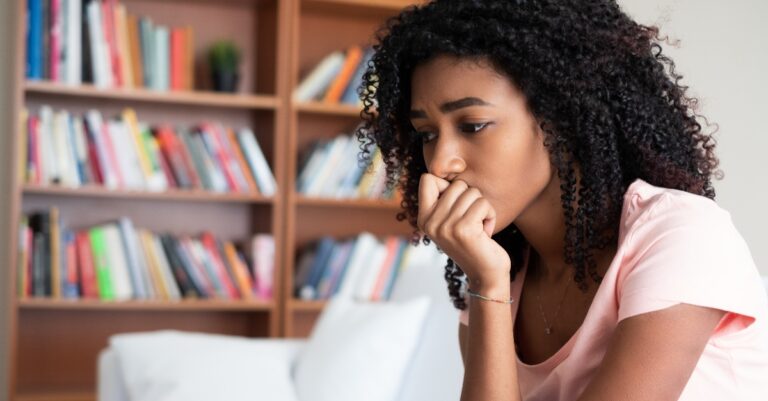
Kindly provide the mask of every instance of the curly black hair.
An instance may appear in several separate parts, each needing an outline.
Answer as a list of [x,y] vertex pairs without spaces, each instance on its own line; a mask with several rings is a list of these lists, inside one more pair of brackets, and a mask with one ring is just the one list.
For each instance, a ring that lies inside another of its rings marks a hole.
[[[418,209],[418,187],[421,174],[427,171],[420,142],[409,119],[412,72],[415,67],[441,54],[486,61],[518,86],[543,131],[551,162],[561,181],[562,206],[566,224],[564,243],[565,261],[575,269],[574,279],[582,290],[588,290],[587,274],[596,284],[601,281],[592,252],[616,242],[624,195],[630,183],[639,178],[653,185],[681,190],[715,199],[712,177],[720,178],[713,134],[704,132],[699,120],[711,126],[698,112],[698,99],[689,97],[672,60],[662,52],[659,27],[640,25],[623,12],[614,0],[525,0],[505,1],[483,0],[439,0],[408,8],[388,20],[375,35],[374,54],[367,67],[360,93],[364,105],[362,126],[355,132],[361,143],[361,161],[371,159],[370,144],[378,146],[386,163],[389,188],[397,185],[403,195],[398,221],[407,220],[414,229],[411,241],[415,246],[421,237],[416,224]],[[512,258],[511,281],[520,269],[527,241],[513,224],[493,236]],[[467,308],[462,292],[466,277],[460,267],[449,258],[444,273],[455,308]],[[424,245],[431,240],[424,235]]]

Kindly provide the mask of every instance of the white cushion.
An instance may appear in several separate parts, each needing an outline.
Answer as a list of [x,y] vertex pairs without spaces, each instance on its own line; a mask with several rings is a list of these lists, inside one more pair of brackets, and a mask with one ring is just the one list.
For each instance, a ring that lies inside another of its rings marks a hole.
[[243,337],[184,332],[165,330],[161,331],[115,335],[110,338],[110,343],[115,352],[124,376],[124,383],[130,400],[153,401],[200,401],[221,400],[234,401],[238,400],[259,401],[297,401],[291,378],[291,364],[303,341],[251,339]]
[[416,252],[410,256],[410,262],[400,272],[391,297],[391,301],[402,301],[426,294],[432,298],[432,305],[425,319],[421,337],[407,371],[397,401],[421,401],[425,400],[458,401],[460,398],[464,372],[458,340],[459,314],[451,302],[444,277],[447,256],[436,251],[433,243],[428,246],[420,244]]
[[306,344],[297,357],[295,371],[295,385],[300,401],[395,401],[403,377],[421,333],[423,322],[431,303],[429,297],[423,296],[404,302],[373,303],[356,301],[345,297],[336,297],[330,300],[320,316]]

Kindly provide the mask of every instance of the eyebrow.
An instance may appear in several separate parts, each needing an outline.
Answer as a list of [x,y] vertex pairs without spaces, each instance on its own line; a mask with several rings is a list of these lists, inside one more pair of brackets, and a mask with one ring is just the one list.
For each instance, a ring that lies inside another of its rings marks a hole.
[[[479,98],[473,97],[466,97],[461,99],[444,103],[440,106],[440,110],[444,113],[448,113],[462,108],[473,106],[492,106],[492,104],[485,101]],[[426,113],[422,110],[410,110],[410,118],[427,118]]]

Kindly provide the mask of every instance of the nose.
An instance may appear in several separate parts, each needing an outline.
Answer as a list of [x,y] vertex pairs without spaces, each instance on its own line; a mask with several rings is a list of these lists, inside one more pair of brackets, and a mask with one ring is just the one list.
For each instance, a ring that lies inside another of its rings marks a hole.
[[428,171],[432,174],[449,181],[451,181],[466,169],[466,162],[456,147],[456,143],[452,143],[453,141],[442,140],[442,138],[438,138],[431,158],[428,163]]

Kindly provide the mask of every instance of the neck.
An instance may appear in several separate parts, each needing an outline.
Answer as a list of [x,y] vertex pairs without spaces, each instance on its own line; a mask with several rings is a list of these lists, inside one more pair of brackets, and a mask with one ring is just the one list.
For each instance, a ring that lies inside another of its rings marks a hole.
[[563,279],[567,279],[567,275],[572,273],[572,268],[565,263],[564,256],[565,220],[561,200],[560,180],[555,172],[549,183],[532,204],[515,220],[515,224],[531,246],[529,261],[529,266],[534,266],[538,276],[547,281],[559,281]]

